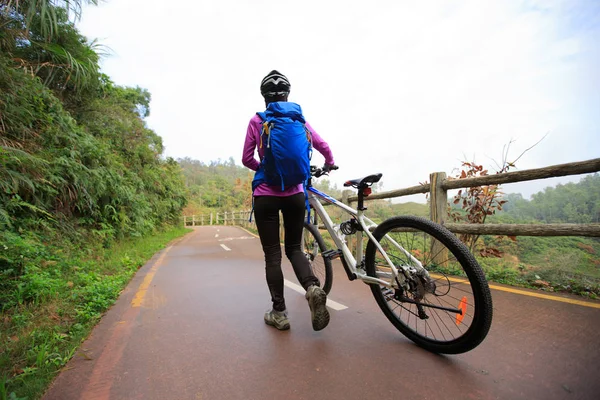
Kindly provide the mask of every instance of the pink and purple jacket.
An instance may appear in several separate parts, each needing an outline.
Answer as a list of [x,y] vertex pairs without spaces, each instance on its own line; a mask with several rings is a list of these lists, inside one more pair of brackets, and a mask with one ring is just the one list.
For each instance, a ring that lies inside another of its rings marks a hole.
[[[259,146],[262,127],[262,120],[257,114],[250,121],[248,127],[243,150],[242,161],[243,165],[255,172],[261,163],[255,157],[255,150],[258,152],[259,160],[262,160],[265,151]],[[304,191],[302,184],[290,187],[281,192],[280,187],[269,186],[266,184],[261,184],[254,191],[254,196],[290,196]],[[334,164],[333,155],[328,145],[307,122],[306,126],[312,134],[312,144],[313,148],[320,152],[325,158],[325,164],[330,165]]]

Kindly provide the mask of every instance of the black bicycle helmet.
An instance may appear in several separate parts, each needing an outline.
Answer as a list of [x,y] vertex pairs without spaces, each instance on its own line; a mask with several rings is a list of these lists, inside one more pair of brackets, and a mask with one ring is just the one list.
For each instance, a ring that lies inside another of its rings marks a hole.
[[284,75],[277,71],[273,70],[262,80],[260,88],[262,96],[266,98],[270,98],[289,94],[291,86],[288,79]]

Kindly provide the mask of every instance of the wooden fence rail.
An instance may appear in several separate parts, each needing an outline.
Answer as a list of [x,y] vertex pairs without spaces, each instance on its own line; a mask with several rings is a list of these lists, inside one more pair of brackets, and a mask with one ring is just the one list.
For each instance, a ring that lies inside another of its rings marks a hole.
[[231,225],[250,226],[254,224],[254,222],[249,222],[250,211],[231,211],[229,212],[221,212],[211,213],[207,215],[201,215],[183,216],[183,225],[186,226],[219,225]]
[[[592,173],[600,171],[600,158],[590,160],[557,165],[534,169],[490,175],[482,177],[459,179],[447,178],[445,173],[439,172],[430,174],[430,182],[417,186],[372,194],[365,200],[387,199],[426,193],[430,193],[430,219],[444,225],[453,233],[484,235],[533,236],[577,236],[600,237],[600,223],[584,224],[469,224],[447,223],[448,190],[489,185],[520,182],[581,174]],[[229,220],[227,217],[228,213],[216,213],[215,224],[223,223],[248,225],[249,211],[229,212]],[[340,200],[347,204],[358,201],[358,197],[346,190]],[[184,216],[184,226],[194,226],[198,221],[198,216]],[[210,224],[213,225],[213,214],[210,213]],[[205,217],[201,216],[203,222]]]

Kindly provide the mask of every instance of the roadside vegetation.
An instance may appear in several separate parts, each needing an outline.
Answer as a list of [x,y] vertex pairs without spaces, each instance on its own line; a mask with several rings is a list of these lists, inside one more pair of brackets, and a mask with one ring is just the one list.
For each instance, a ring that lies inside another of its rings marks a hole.
[[[141,266],[173,240],[190,231],[181,226],[180,216],[251,209],[251,172],[235,163],[234,159],[205,162],[189,159],[164,158],[162,138],[146,126],[151,96],[147,89],[118,86],[99,69],[99,61],[107,49],[79,34],[73,22],[81,12],[81,1],[0,1],[0,400],[38,399],[56,374],[76,354],[77,348]],[[574,237],[542,238],[485,237],[468,239],[491,281],[555,291],[566,291],[594,298],[600,294],[600,240]],[[518,195],[505,196],[496,188],[486,188],[489,202],[483,209],[477,202],[480,192],[468,198],[466,193],[448,211],[455,219],[478,224],[484,221],[512,223],[600,222],[600,175],[593,174],[576,183],[549,188],[527,200]],[[378,222],[394,215],[428,215],[428,205],[415,203],[396,204],[380,200],[367,203],[372,217]],[[342,191],[323,178],[315,186],[339,198]]]
[[[497,282],[537,288],[541,290],[572,293],[596,299],[600,296],[600,238],[582,237],[531,237],[521,236],[512,238],[493,236],[484,236],[479,246],[499,251],[495,257],[486,257],[482,264],[487,267],[488,278]],[[600,173],[583,177],[578,183],[570,183],[547,188],[541,192],[533,195],[531,200],[525,200],[520,194],[512,194],[502,197],[506,202],[501,209],[489,217],[489,223],[530,223],[534,224],[555,223],[600,223]]]
[[[162,138],[147,127],[144,118],[149,115],[150,94],[145,89],[118,86],[100,71],[98,62],[105,49],[80,35],[71,20],[80,10],[80,2],[21,1],[0,1],[0,399],[38,399],[55,374],[75,353],[76,349],[103,313],[111,306],[137,269],[170,241],[186,233],[178,224],[187,193],[180,167],[176,161],[162,158]],[[54,7],[55,3],[66,5],[70,10]]]
[[0,323],[0,399],[19,398],[34,399],[39,398],[58,371],[74,356],[85,357],[84,353],[76,354],[77,349],[103,314],[113,303],[138,269],[171,241],[187,233],[188,229],[177,227],[143,237],[124,239],[107,248],[92,238],[79,237],[75,242],[67,238],[45,237],[51,244],[43,245],[36,241],[27,239],[18,243],[8,243],[21,253],[24,272],[15,291],[1,291],[5,295]]

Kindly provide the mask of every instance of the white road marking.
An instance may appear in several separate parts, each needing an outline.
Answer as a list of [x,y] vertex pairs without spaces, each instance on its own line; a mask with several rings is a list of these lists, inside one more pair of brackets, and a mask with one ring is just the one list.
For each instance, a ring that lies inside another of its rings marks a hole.
[[249,237],[243,236],[245,237],[231,237],[227,238],[219,239],[219,241],[227,241],[238,240],[255,239],[255,237]]
[[232,250],[223,244],[219,245],[225,250],[227,251],[231,251]]
[[[303,295],[306,293],[306,292],[303,287],[286,279],[284,279],[284,285],[293,290]],[[332,300],[328,298],[326,303],[328,307],[334,310],[338,311],[343,310],[348,308],[348,307]]]
[[215,238],[219,237],[219,234],[215,234]]

